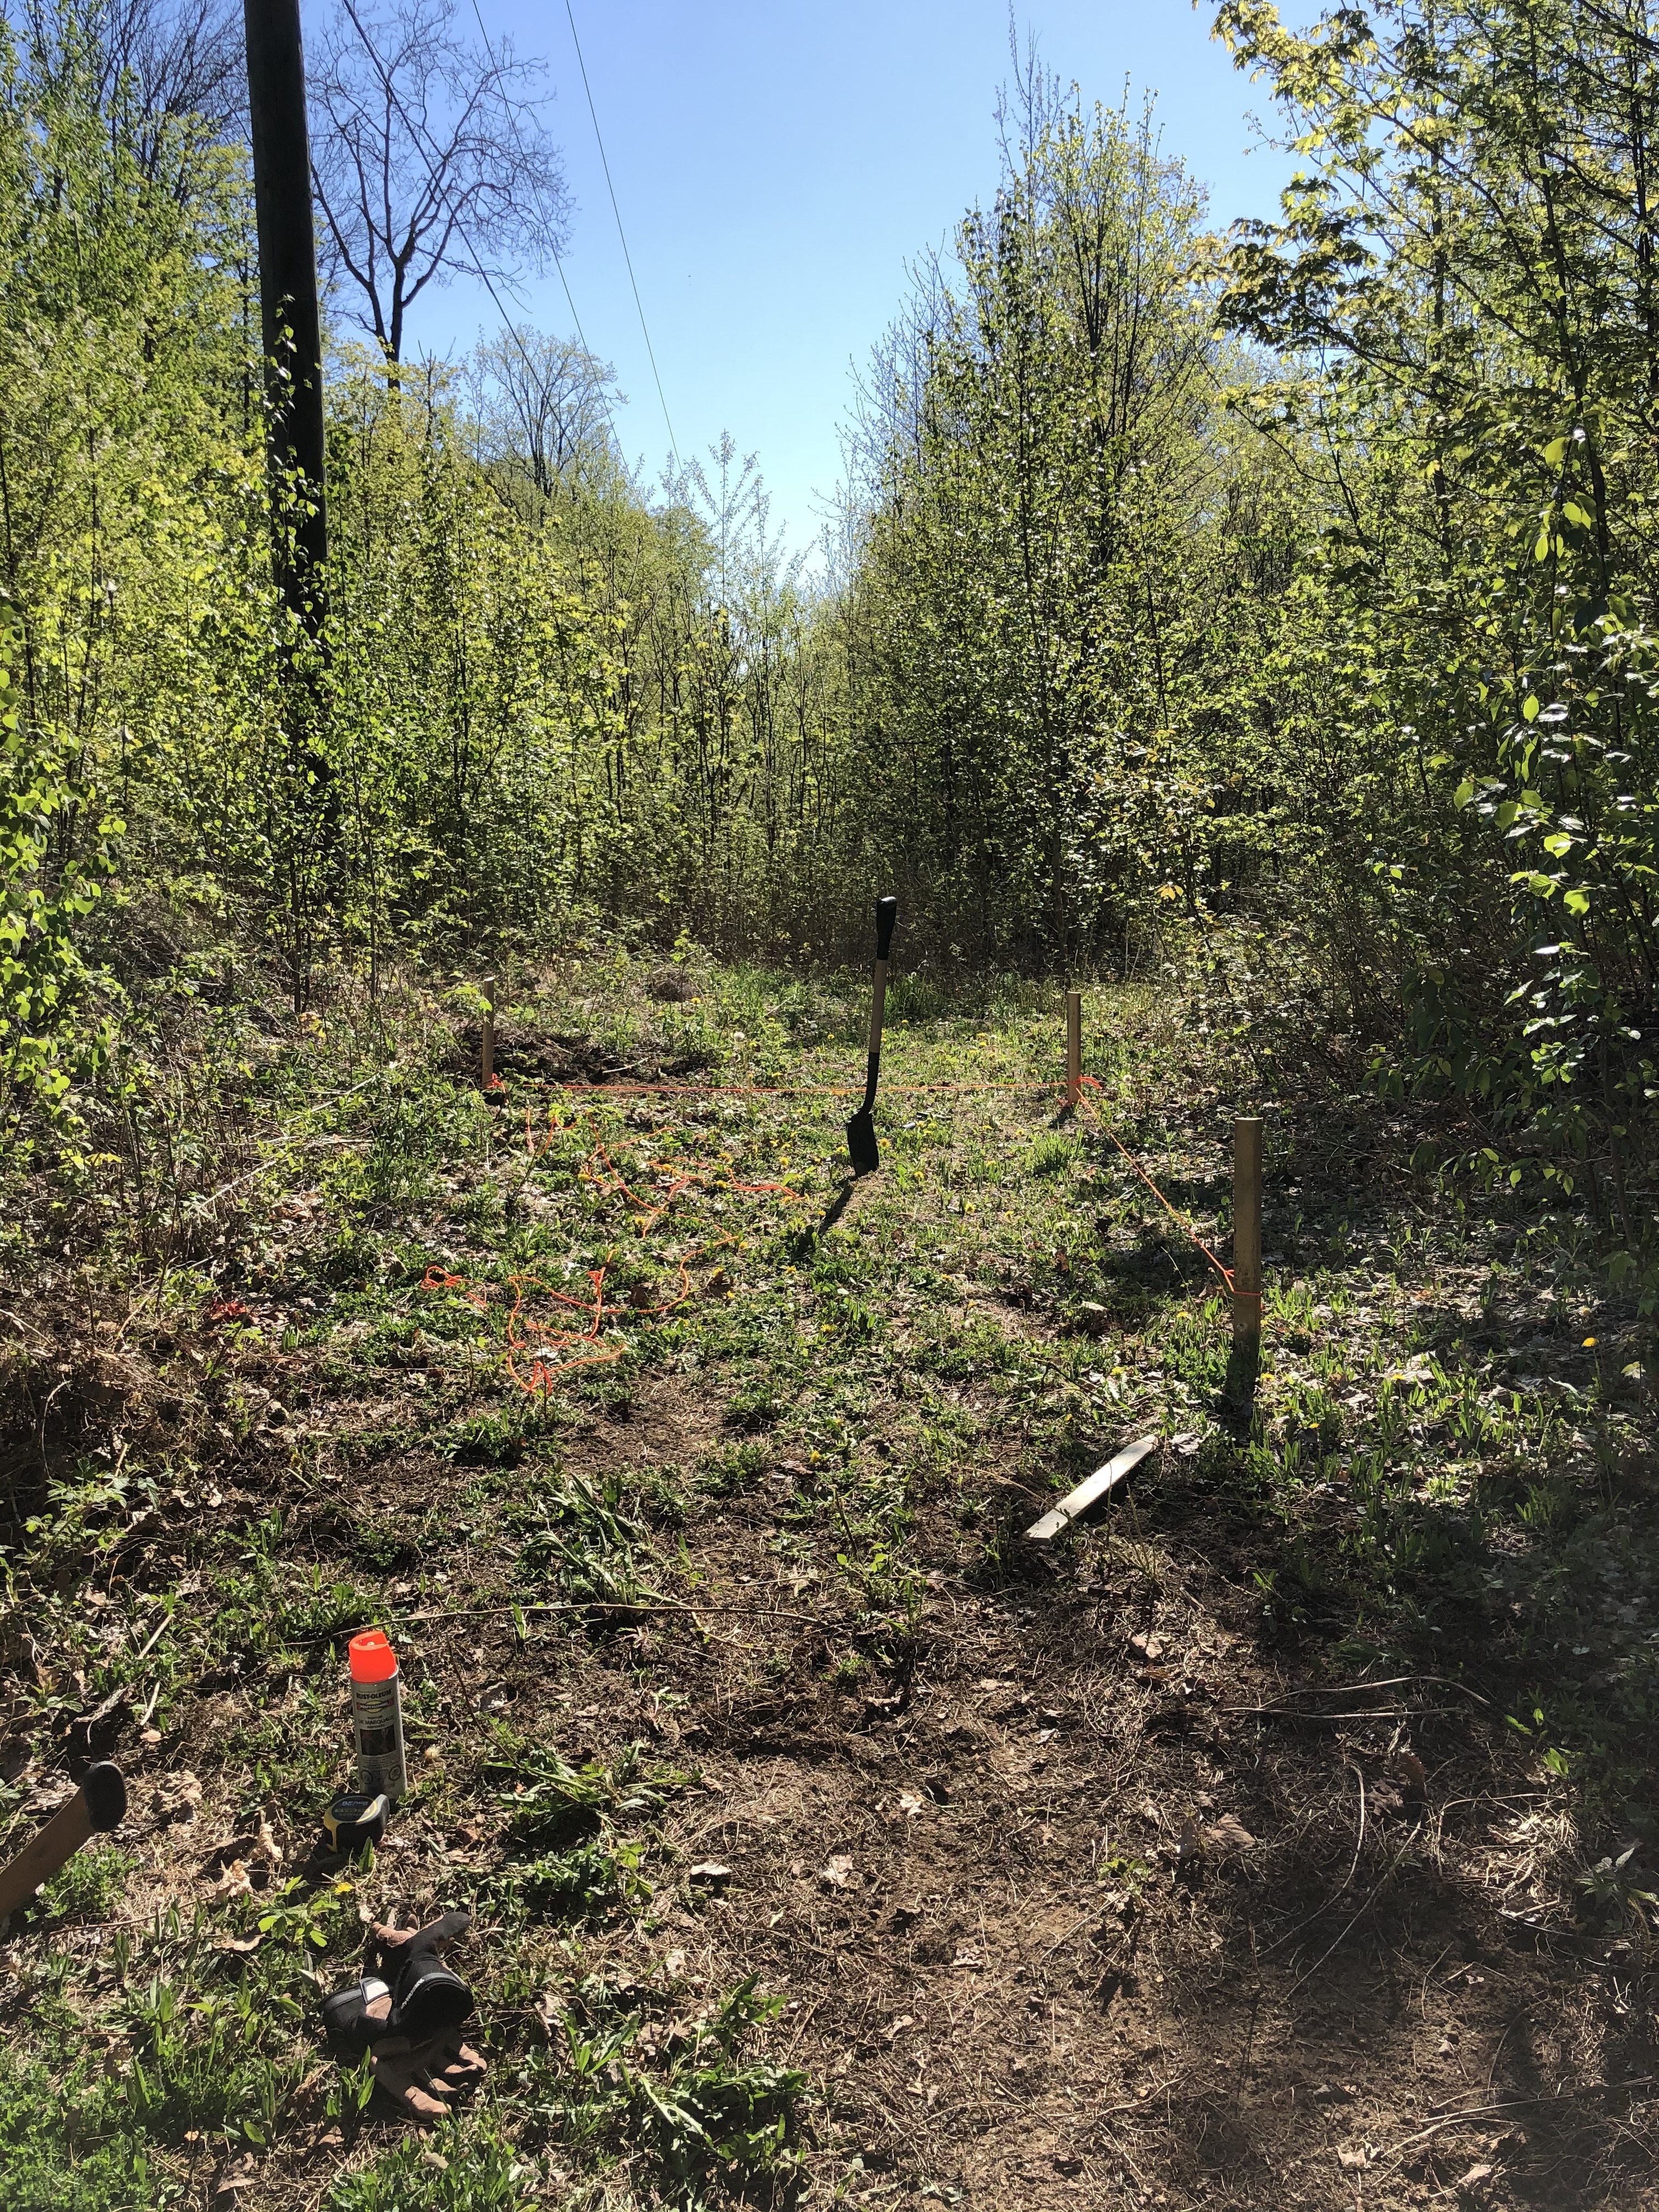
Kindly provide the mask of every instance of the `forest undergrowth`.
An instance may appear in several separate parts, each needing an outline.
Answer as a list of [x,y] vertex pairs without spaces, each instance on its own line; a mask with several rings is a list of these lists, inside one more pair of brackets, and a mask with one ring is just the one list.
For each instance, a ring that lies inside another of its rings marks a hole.
[[[1591,1224],[1446,1194],[1412,1164],[1467,1139],[1312,1070],[1273,1091],[1174,974],[1086,993],[1087,1061],[1103,1116],[1198,1231],[1225,1253],[1232,1113],[1259,1102],[1267,1125],[1266,1337],[1252,1415],[1226,1414],[1227,1316],[1209,1266],[1103,1137],[1065,1109],[1059,992],[1007,978],[955,994],[910,975],[891,994],[876,1177],[849,1182],[842,1129],[861,1063],[862,983],[640,956],[603,939],[501,979],[495,1093],[477,1090],[478,993],[392,973],[375,1000],[337,983],[303,1015],[207,951],[153,1036],[154,1110],[88,1118],[71,1153],[12,1163],[0,1313],[5,1497],[0,1852],[15,1846],[97,1754],[129,1773],[130,1817],[48,1887],[0,1949],[0,2192],[14,2212],[234,2203],[252,2212],[720,2203],[1046,2205],[1648,2205],[1659,2137],[1652,1738],[1659,1618],[1650,1324],[1608,1288]],[[472,1909],[462,1952],[489,2075],[459,2116],[417,2133],[323,2039],[318,1999],[361,1971],[365,1921]],[[380,1622],[401,1655],[414,1784],[372,1863],[321,1861],[319,1814],[349,1775],[344,1642]],[[1044,1550],[1022,1532],[1059,1491],[1143,1433],[1158,1443],[1102,1519]]]

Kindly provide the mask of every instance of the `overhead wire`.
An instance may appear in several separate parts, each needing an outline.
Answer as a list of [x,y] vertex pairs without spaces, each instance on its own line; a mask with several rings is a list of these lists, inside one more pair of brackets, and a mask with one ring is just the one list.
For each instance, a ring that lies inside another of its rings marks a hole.
[[[585,353],[592,354],[574,299],[563,266],[562,259],[556,247],[550,244],[549,250],[564,294],[576,334]],[[472,0],[473,10],[485,52],[493,68],[496,66],[493,47],[477,0]],[[505,312],[488,278],[484,277],[484,281],[492,298],[505,320]],[[614,434],[615,425],[607,401],[602,396],[602,400]],[[516,330],[510,324],[507,326],[511,330],[521,352],[525,352],[521,340],[518,339]],[[518,135],[515,118],[513,127],[515,142]],[[531,365],[526,353],[526,367]],[[478,272],[482,277],[483,272],[479,269]],[[474,256],[475,266],[477,258]]]
[[[502,327],[525,359],[525,368],[535,374],[535,365],[518,330],[518,324],[511,321],[497,292],[483,269],[460,223],[460,219],[456,219],[456,228],[465,246],[484,288],[495,303],[495,310],[502,319]],[[575,298],[571,291],[571,280],[564,273],[564,259],[556,246],[549,241],[549,252],[553,255],[553,266],[560,276],[560,287],[564,294],[564,304],[571,312],[571,322],[575,327],[575,337],[588,361],[595,361],[595,353],[588,343],[587,330],[581,330],[581,316],[575,312]],[[622,454],[622,440],[617,434],[617,419],[611,408],[611,398],[602,382],[596,387],[608,430],[616,452]],[[495,70],[495,51],[489,41],[489,32],[484,27],[484,19],[477,6],[477,0],[473,0],[473,14],[477,19],[477,33],[484,43],[484,52],[489,57],[489,66]],[[514,118],[514,142],[518,142],[518,118]],[[410,119],[404,114],[404,123]]]
[[611,200],[645,343],[675,462],[678,466],[680,459],[625,234],[574,19],[572,0],[566,0],[566,9]]
[[[404,103],[392,76],[368,34],[352,0],[342,0],[344,9],[380,76],[384,91],[428,163],[428,179],[435,186],[439,175],[434,162],[435,150],[427,132],[410,115]],[[501,319],[503,327],[517,347],[527,369],[534,373],[534,364],[518,330],[471,240],[462,219],[452,210],[455,232],[465,251],[474,275],[481,281]],[[583,351],[591,354],[556,249],[550,247]],[[485,50],[493,68],[496,66],[493,48],[477,8],[477,0],[472,0]],[[616,423],[607,397],[601,386],[599,397],[613,440],[617,438]]]

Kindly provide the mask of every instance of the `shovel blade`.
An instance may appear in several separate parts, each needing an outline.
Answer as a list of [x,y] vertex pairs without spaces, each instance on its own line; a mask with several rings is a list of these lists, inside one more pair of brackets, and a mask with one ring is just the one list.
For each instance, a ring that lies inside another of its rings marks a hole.
[[879,1154],[871,1110],[866,1107],[857,1112],[845,1126],[849,1154],[854,1174],[860,1176],[878,1171]]

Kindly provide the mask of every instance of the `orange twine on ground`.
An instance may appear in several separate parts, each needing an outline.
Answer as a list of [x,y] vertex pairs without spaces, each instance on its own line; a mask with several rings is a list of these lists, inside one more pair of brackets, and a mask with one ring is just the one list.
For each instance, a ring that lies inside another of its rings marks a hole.
[[[678,1296],[655,1307],[607,1302],[604,1285],[610,1261],[587,1272],[592,1289],[592,1304],[557,1290],[538,1276],[515,1273],[506,1279],[512,1296],[506,1322],[507,1373],[526,1395],[546,1395],[555,1376],[588,1364],[611,1363],[622,1358],[629,1346],[600,1346],[599,1340],[607,1316],[631,1311],[643,1318],[660,1317],[685,1304],[691,1296],[689,1255],[678,1259],[681,1285]],[[647,1238],[679,1197],[693,1187],[720,1187],[739,1195],[805,1202],[805,1195],[784,1182],[737,1182],[720,1164],[647,1159],[646,1169],[667,1179],[664,1195],[658,1200],[634,1188],[594,1129],[592,1147],[580,1170],[582,1179],[635,1209],[638,1232]],[[1103,1093],[1097,1079],[1083,1076],[1077,1105],[1107,1139],[1232,1292],[1233,1275],[1121,1140],[1087,1093]],[[854,1086],[778,1087],[652,1084],[557,1085],[559,1090],[575,1092],[763,1096],[852,1095]],[[525,1297],[534,1294],[591,1316],[586,1328],[538,1330],[537,1350],[520,1326]],[[481,1316],[490,1310],[491,1289],[433,1264],[419,1285],[425,1291],[458,1291]],[[550,1107],[548,1130],[538,1136],[527,1106],[525,1119],[526,1148],[532,1163],[548,1150],[562,1128]],[[1048,1091],[1047,1085],[956,1084],[892,1087],[921,1091]],[[724,1236],[704,1242],[703,1255],[736,1241]],[[529,1354],[528,1372],[521,1372],[519,1361]],[[558,1352],[571,1352],[574,1357],[554,1359]]]
[[[516,1387],[527,1395],[546,1395],[555,1376],[588,1364],[613,1363],[629,1349],[625,1342],[606,1346],[598,1343],[607,1316],[632,1312],[642,1319],[659,1317],[684,1305],[692,1295],[689,1255],[678,1258],[679,1294],[659,1306],[606,1301],[604,1286],[611,1261],[586,1272],[592,1288],[592,1304],[558,1290],[538,1276],[525,1273],[509,1276],[505,1286],[513,1295],[506,1316],[507,1371]],[[718,1163],[647,1160],[647,1169],[667,1178],[665,1194],[658,1201],[634,1188],[595,1132],[592,1148],[580,1168],[581,1177],[601,1192],[620,1195],[635,1212],[640,1237],[647,1238],[679,1196],[701,1183],[752,1197],[775,1195],[802,1203],[805,1195],[781,1182],[742,1182],[731,1178]],[[538,1296],[591,1316],[584,1329],[547,1328],[527,1336],[520,1322],[526,1296]],[[458,1291],[481,1316],[489,1313],[493,1290],[434,1264],[428,1267],[419,1287],[428,1292]],[[562,1125],[552,1123],[538,1139],[526,1108],[525,1143],[532,1162],[550,1146]],[[735,1241],[729,1234],[704,1241],[702,1256]],[[576,1356],[556,1359],[555,1354],[567,1351]],[[520,1362],[528,1357],[527,1369],[521,1372]]]
[[[864,1084],[783,1085],[629,1081],[564,1082],[550,1080],[547,1088],[574,1095],[621,1096],[659,1095],[696,1097],[745,1097],[768,1098],[798,1097],[862,1097]],[[1043,1083],[1018,1083],[988,1079],[963,1083],[906,1083],[891,1079],[882,1084],[883,1097],[933,1094],[975,1094],[990,1091],[1043,1095],[1051,1086]],[[507,1086],[495,1076],[489,1087],[504,1091]],[[539,1083],[539,1078],[518,1078],[519,1082]]]
[[1078,1103],[1087,1113],[1094,1126],[1107,1136],[1127,1164],[1180,1228],[1217,1272],[1230,1294],[1233,1291],[1233,1274],[1170,1201],[1122,1143],[1091,1100],[1085,1095],[1087,1091],[1104,1092],[1097,1079],[1085,1076],[1080,1079],[1081,1085]]

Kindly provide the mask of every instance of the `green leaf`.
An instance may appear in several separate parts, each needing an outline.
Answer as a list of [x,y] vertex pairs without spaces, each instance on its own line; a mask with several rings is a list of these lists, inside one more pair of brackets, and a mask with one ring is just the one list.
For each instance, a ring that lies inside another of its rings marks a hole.
[[1534,558],[1535,562],[1542,563],[1548,558],[1551,544],[1551,533],[1547,523],[1540,532],[1534,547]]
[[1461,810],[1468,806],[1473,800],[1474,794],[1474,787],[1472,781],[1466,780],[1457,787],[1453,801],[1455,807]]
[[1581,506],[1573,501],[1564,502],[1562,512],[1566,521],[1582,529],[1589,530],[1594,527],[1593,517]]
[[1529,694],[1524,701],[1521,710],[1523,720],[1529,724],[1536,720],[1540,710],[1540,703],[1536,695]]
[[1583,889],[1575,887],[1565,891],[1564,902],[1568,911],[1577,915],[1583,915],[1589,911],[1590,901],[1588,892]]

